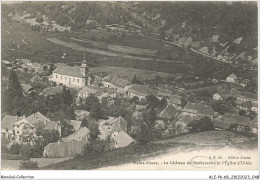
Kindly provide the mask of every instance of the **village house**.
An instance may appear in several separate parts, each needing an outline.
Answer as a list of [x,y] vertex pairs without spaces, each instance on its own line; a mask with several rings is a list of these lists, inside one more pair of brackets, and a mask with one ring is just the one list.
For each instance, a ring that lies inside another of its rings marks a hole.
[[34,125],[33,125],[23,117],[23,119],[16,122],[11,125],[13,125],[14,137],[14,141],[17,142],[22,143],[24,142],[29,143],[33,143],[33,137],[36,137],[35,130],[36,132],[36,129]]
[[128,93],[128,97],[131,98],[136,97],[140,100],[139,101],[143,99],[145,100],[148,95],[152,94],[152,91],[148,89],[148,87],[141,85],[134,84],[130,89],[129,87]]
[[39,94],[46,97],[56,96],[54,95],[62,94],[63,90],[64,89],[60,86],[56,86],[58,87],[52,87],[46,88]]
[[164,120],[172,120],[177,117],[178,113],[178,111],[173,105],[169,104],[166,108],[161,111],[157,116],[157,118]]
[[70,130],[76,132],[81,128],[82,121],[78,120],[66,120],[66,121],[68,124],[69,125],[72,127]]
[[132,143],[137,142],[134,139],[125,132],[123,131],[118,131],[114,132],[111,136],[112,144],[112,148],[122,148],[127,146],[131,144]]
[[237,106],[240,110],[251,111],[256,112],[257,114],[258,110],[258,105],[256,103],[252,103],[251,101],[244,102],[236,101],[235,102]]
[[87,140],[83,140],[81,141],[76,141],[60,142],[50,143],[46,146],[44,147],[43,156],[47,158],[56,158],[67,157],[71,157],[76,155],[82,153],[82,152],[84,148],[89,142]]
[[251,81],[249,79],[245,79],[239,84],[243,87],[246,87]]
[[77,121],[84,119],[84,118],[88,118],[90,114],[90,112],[89,111],[79,110],[75,110],[74,112],[76,116],[76,120],[79,120]]
[[78,99],[82,98],[83,99],[87,98],[88,96],[92,94],[93,95],[94,95],[98,92],[98,88],[94,86],[83,86],[83,87],[78,93]]
[[173,105],[176,109],[180,110],[183,108],[181,107],[182,101],[182,97],[177,95],[171,95],[168,100],[168,103]]
[[170,91],[160,89],[156,95],[157,98],[161,100],[162,99],[164,98],[169,99],[169,98],[172,94],[172,92]]
[[231,91],[226,90],[222,90],[217,92],[213,95],[213,99],[219,101],[219,100],[223,100],[233,97],[232,93],[231,92]]
[[196,116],[191,116],[181,115],[174,121],[176,122],[174,126],[175,128],[175,132],[176,134],[187,133],[191,130],[191,127],[189,126],[191,122],[197,121],[201,119],[201,118],[205,116],[200,115]]
[[31,85],[27,84],[21,83],[22,91],[23,89],[23,94],[25,95],[29,94],[33,92],[33,87]]
[[226,79],[227,82],[233,83],[237,83],[238,78],[237,78],[235,74],[234,75],[233,73],[229,75]]
[[105,87],[111,88],[115,88],[118,94],[119,93],[126,93],[127,91],[131,86],[131,82],[128,80],[127,79],[115,76],[115,77],[110,76],[108,77],[103,79],[103,82],[102,82]]
[[100,133],[99,138],[105,140],[108,136],[112,136],[110,135],[117,131],[122,131],[127,132],[127,124],[126,120],[122,117],[121,116],[117,118],[112,118],[111,116],[109,120],[102,121],[99,125],[99,127],[101,134]]
[[6,140],[11,141],[14,135],[15,135],[14,130],[13,124],[18,121],[22,119],[22,117],[15,116],[5,115],[1,122],[1,138],[5,138]]
[[245,102],[250,101],[254,103],[258,103],[257,99],[257,95],[253,94],[249,92],[247,92],[237,91],[236,89],[232,89],[231,92],[232,93],[234,97],[236,97],[238,101]]
[[104,88],[99,88],[95,95],[101,103],[103,97],[106,98],[104,97],[111,98],[116,98],[118,94],[117,95],[117,90],[115,88],[111,88],[103,87]]
[[217,114],[212,110],[212,108],[210,106],[202,104],[203,103],[192,103],[188,102],[186,106],[183,108],[182,113],[183,115],[192,116],[190,117],[200,115],[206,116],[212,118]]
[[29,129],[31,133],[36,130],[35,129],[40,127],[44,129],[53,130],[57,130],[61,136],[61,127],[58,122],[54,121],[51,121],[46,117],[39,112],[37,112],[27,117],[23,116],[24,117],[12,116],[6,115],[3,119],[1,123],[2,128],[1,131],[2,137],[6,137],[7,140],[12,141],[21,142],[19,143],[24,142],[24,138],[23,140],[22,137],[26,137],[26,131],[28,136],[28,131]]
[[215,93],[213,96],[213,100],[220,101],[224,100],[223,99],[219,93]]
[[226,113],[226,114],[221,117],[222,118],[217,118],[213,120],[214,127],[217,129],[230,130],[240,131],[245,132],[247,127],[249,127],[251,121],[250,118],[242,116],[241,116],[234,114]]
[[70,135],[64,138],[62,138],[62,140],[63,142],[76,141],[88,140],[90,137],[90,130],[88,128],[84,127],[82,128]]
[[89,86],[88,77],[87,79],[88,68],[86,62],[86,60],[83,60],[82,65],[77,67],[65,66],[60,66],[55,69],[52,74],[49,78],[49,81],[54,82],[58,85],[62,84],[68,87],[82,87],[87,85],[88,84]]

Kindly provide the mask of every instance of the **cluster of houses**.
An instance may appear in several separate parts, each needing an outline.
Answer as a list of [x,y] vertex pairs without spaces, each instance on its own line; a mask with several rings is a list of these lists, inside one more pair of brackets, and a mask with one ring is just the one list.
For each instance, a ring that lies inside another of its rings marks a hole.
[[[57,86],[47,88],[42,91],[40,95],[47,96],[51,96],[62,93],[62,86],[77,89],[77,100],[83,100],[92,95],[96,96],[101,101],[105,97],[109,99],[120,97],[131,99],[135,98],[139,103],[134,106],[137,114],[146,108],[146,96],[153,95],[159,99],[166,99],[167,104],[165,108],[158,112],[155,127],[158,129],[165,129],[166,125],[177,134],[182,133],[188,133],[191,129],[191,124],[205,117],[210,118],[214,125],[215,129],[224,130],[246,131],[257,134],[257,120],[250,120],[250,118],[245,117],[234,114],[226,114],[221,116],[209,106],[202,102],[198,103],[188,103],[184,106],[182,96],[172,94],[172,92],[160,89],[152,89],[145,85],[133,84],[127,79],[116,75],[109,75],[105,77],[100,77],[94,76],[92,80],[88,74],[88,67],[85,59],[80,66],[71,67],[64,64],[58,65],[57,67],[49,77],[49,81]],[[29,143],[33,144],[33,139],[37,137],[35,132],[39,126],[45,129],[52,130],[57,130],[61,136],[63,125],[58,121],[52,121],[39,112],[26,117],[21,117],[5,115],[1,123],[2,124],[1,135],[11,142],[24,143]],[[85,145],[88,145],[91,131],[86,127],[81,127],[82,119],[89,116],[90,112],[79,110],[75,111],[77,120],[67,120],[67,124],[71,125],[73,133],[66,137],[60,139],[60,141],[48,144],[44,149],[43,157],[59,157],[72,156],[80,153]],[[105,140],[110,137],[111,143],[111,148],[116,148],[125,147],[136,141],[128,134],[126,120],[122,117],[108,117],[108,119],[100,119],[97,121],[100,132],[99,139]],[[236,97],[237,108],[247,111],[251,111],[258,112],[257,105],[257,96],[250,93],[241,92],[234,89],[230,91],[219,91],[213,95],[213,99],[217,101],[221,101],[230,97]],[[237,83],[237,77],[233,74],[227,77],[226,82]],[[32,91],[32,87],[22,83],[22,88],[24,89],[24,93],[28,93]],[[132,133],[139,128],[132,125],[130,133]]]
[[[36,135],[36,129],[40,128],[48,130],[55,130],[59,133],[60,137],[63,130],[63,125],[58,121],[52,121],[39,112],[37,112],[27,117],[23,116],[21,117],[15,116],[5,115],[1,123],[1,137],[10,142],[9,146],[14,143],[25,144],[29,144],[34,145],[36,139],[41,138]],[[69,157],[81,153],[85,145],[89,143],[90,134],[90,130],[86,127],[82,127],[82,121],[78,119],[76,120],[66,120],[71,127],[70,131],[74,132],[66,137],[62,138],[57,142],[51,143],[47,145],[44,149],[43,156],[56,158],[61,157]],[[127,134],[127,123],[124,118],[120,117],[110,117],[105,120],[100,120],[97,122],[99,127],[100,132],[99,139],[104,140],[110,137],[110,148],[116,148],[125,147],[132,143],[136,142],[132,137]],[[77,118],[88,117],[89,115],[88,111],[84,111],[76,110]]]

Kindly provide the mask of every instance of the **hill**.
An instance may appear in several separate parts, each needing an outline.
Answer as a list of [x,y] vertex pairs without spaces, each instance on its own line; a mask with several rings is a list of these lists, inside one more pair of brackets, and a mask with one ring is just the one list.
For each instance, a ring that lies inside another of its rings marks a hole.
[[222,2],[26,2],[13,5],[2,5],[2,15],[19,21],[24,20],[32,26],[44,28],[50,31],[62,31],[83,32],[87,30],[104,28],[112,30],[115,29],[126,32],[131,32],[145,36],[160,38],[172,42],[179,44],[185,47],[191,47],[201,52],[220,59],[232,61],[235,64],[243,64],[249,62],[254,63],[257,56],[257,4],[254,2],[234,2],[230,3]]

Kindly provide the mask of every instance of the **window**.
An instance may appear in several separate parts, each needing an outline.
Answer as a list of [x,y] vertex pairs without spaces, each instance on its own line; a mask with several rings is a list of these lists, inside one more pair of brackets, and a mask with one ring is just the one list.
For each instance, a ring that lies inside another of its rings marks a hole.
[[19,134],[19,131],[17,131],[17,134]]
[[62,77],[61,75],[61,79],[62,81]]
[[65,80],[66,82],[66,78],[65,76]]
[[75,78],[73,78],[73,82],[75,82]]
[[19,128],[19,125],[17,125],[17,128]]
[[77,79],[78,84],[79,83],[79,79]]
[[56,74],[56,80],[58,78]]

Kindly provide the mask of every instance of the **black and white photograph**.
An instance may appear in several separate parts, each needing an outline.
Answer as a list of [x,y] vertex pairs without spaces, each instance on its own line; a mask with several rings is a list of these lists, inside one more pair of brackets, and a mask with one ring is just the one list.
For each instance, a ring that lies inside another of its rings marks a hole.
[[[258,170],[258,1],[70,1],[1,1],[1,170],[101,170],[165,170]],[[245,178],[257,179],[257,175]]]

